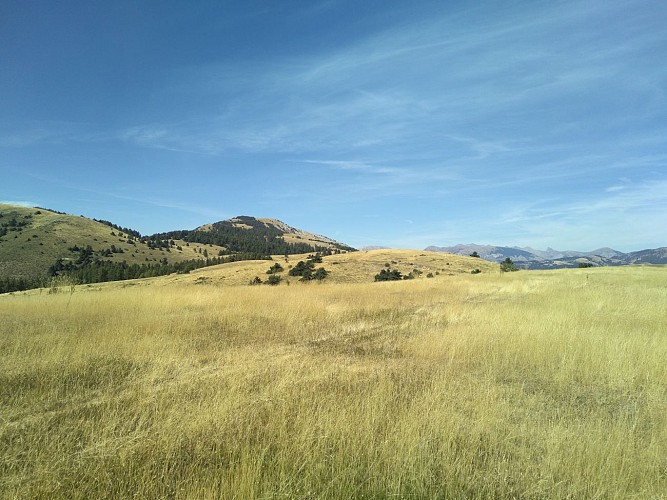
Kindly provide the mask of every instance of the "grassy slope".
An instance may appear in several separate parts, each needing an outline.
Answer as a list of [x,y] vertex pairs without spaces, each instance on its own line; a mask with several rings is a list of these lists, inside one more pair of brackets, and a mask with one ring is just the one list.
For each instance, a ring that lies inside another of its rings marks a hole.
[[195,286],[185,282],[154,288],[109,286],[96,293],[33,294],[0,296],[0,496],[50,498],[148,497],[193,498],[388,498],[662,498],[667,490],[667,343],[665,315],[667,267],[625,267],[582,270],[446,276],[393,283],[324,284],[320,286],[236,287]]
[[[423,272],[419,280],[426,279],[427,273],[432,273],[435,280],[445,280],[460,274],[469,274],[472,269],[479,269],[484,273],[498,273],[498,265],[484,260],[437,252],[428,252],[416,250],[375,250],[369,251],[346,253],[323,257],[323,262],[315,267],[323,267],[330,272],[324,283],[369,283],[374,281],[374,276],[389,263],[392,269],[398,269],[405,275],[416,268]],[[305,260],[310,254],[289,255],[287,262],[283,256],[273,256],[274,261],[260,260],[234,262],[198,269],[188,274],[173,274],[169,276],[90,285],[82,288],[95,290],[119,287],[124,288],[135,286],[172,286],[178,284],[188,284],[224,286],[246,285],[256,276],[264,281],[269,276],[265,273],[274,263],[279,262],[285,269],[279,274],[283,279],[281,286],[298,283],[299,277],[288,276],[289,268],[301,260]],[[39,293],[37,290],[29,293]],[[321,283],[310,283],[314,285]]]
[[[404,275],[416,268],[423,272],[421,280],[429,273],[439,273],[438,278],[461,273],[469,273],[473,268],[478,268],[484,272],[497,272],[499,265],[478,259],[434,252],[428,252],[413,250],[377,250],[375,251],[345,253],[323,257],[323,262],[315,267],[323,267],[330,273],[325,281],[329,283],[354,283],[373,282],[375,275],[389,263],[392,269],[399,269]],[[266,271],[275,263],[268,261],[244,261],[234,263],[224,264],[194,271],[188,276],[173,276],[164,280],[170,282],[178,281],[217,284],[245,285],[255,276],[266,279]],[[298,282],[299,278],[288,276],[289,268],[301,260],[305,260],[308,254],[290,256],[286,262],[284,256],[274,256],[274,261],[280,263],[285,270],[279,275],[291,283]]]
[[[438,280],[450,275],[468,273],[476,267],[486,273],[498,272],[498,265],[482,260],[442,253],[413,250],[376,250],[340,254],[323,257],[321,265],[316,263],[316,267],[324,267],[330,274],[326,279],[326,283],[364,283],[373,282],[375,276],[388,263],[392,269],[398,269],[404,274],[408,274],[414,269],[419,269],[423,273],[420,279],[426,279],[427,274],[432,273]],[[248,283],[255,275],[263,279],[267,278],[266,271],[275,262],[261,261],[247,261],[220,265],[194,271],[189,277],[173,275],[172,280],[177,280],[239,285]],[[289,268],[301,260],[305,260],[309,254],[290,256],[286,262],[284,256],[274,256],[274,261],[279,263],[286,269],[279,275],[291,283],[298,282],[299,278],[288,276]]]
[[372,281],[375,275],[389,263],[391,269],[398,269],[403,274],[408,274],[414,269],[421,270],[423,279],[429,272],[434,275],[447,276],[468,273],[474,269],[479,269],[485,273],[498,272],[498,265],[484,260],[448,254],[415,250],[398,250],[386,249],[355,252],[347,254],[330,256],[323,260],[324,267],[331,272],[330,281],[335,282],[363,282]]
[[[204,258],[197,249],[208,249],[209,256],[217,256],[220,247],[192,243],[188,246],[183,242],[175,242],[182,247],[181,251],[173,249],[169,252],[149,249],[147,245],[138,243],[134,245],[129,244],[126,237],[121,237],[118,230],[86,218],[69,215],[58,214],[47,210],[0,204],[1,223],[14,217],[18,220],[28,220],[30,225],[21,231],[13,231],[0,238],[0,275],[14,277],[44,277],[48,268],[59,258],[75,256],[67,249],[75,245],[82,247],[89,245],[95,250],[106,249],[113,245],[124,250],[122,254],[115,254],[106,260],[126,261],[130,263],[144,264],[155,263],[165,258],[170,262],[178,262],[191,259]],[[24,219],[28,215],[32,215],[32,219]]]

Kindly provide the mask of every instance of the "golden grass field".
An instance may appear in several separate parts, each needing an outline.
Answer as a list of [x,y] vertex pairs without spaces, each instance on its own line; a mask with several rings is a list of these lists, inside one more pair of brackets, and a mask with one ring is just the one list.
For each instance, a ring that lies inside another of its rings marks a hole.
[[[375,275],[389,263],[390,269],[397,269],[404,274],[408,274],[415,269],[421,270],[423,277],[430,273],[434,275],[451,276],[470,273],[473,269],[478,269],[483,273],[499,273],[498,264],[479,259],[450,254],[412,250],[373,250],[338,254],[323,257],[323,262],[315,267],[323,267],[330,273],[326,280],[326,284],[361,283],[373,282]],[[130,280],[114,283],[102,283],[87,285],[80,288],[97,290],[120,287],[189,285],[187,284],[223,286],[247,285],[255,276],[265,281],[267,277],[266,271],[277,262],[285,269],[280,275],[283,280],[282,286],[299,282],[299,277],[288,276],[289,269],[299,261],[307,259],[310,254],[301,255],[289,255],[287,261],[284,256],[273,255],[273,261],[265,260],[247,260],[206,267],[194,270],[188,274],[173,274],[165,277]]]
[[336,283],[333,262],[325,260],[332,282],[268,286],[219,286],[213,274],[234,273],[227,268],[210,271],[211,280],[195,286],[196,274],[155,280],[165,286],[107,286],[0,296],[0,498],[666,498],[667,486],[667,267],[630,267],[472,275],[462,272],[399,282]]

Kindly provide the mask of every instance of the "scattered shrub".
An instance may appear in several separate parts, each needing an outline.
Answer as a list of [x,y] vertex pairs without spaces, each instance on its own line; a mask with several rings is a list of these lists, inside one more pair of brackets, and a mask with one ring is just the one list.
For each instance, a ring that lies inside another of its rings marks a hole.
[[382,269],[374,278],[375,281],[392,281],[404,279],[400,271],[395,269],[394,270],[386,269]]
[[267,279],[265,283],[269,285],[277,285],[282,281],[282,277],[276,274],[271,274]]
[[284,270],[282,266],[278,263],[276,262],[274,265],[269,268],[266,272],[266,274],[272,274],[281,272]]
[[500,268],[501,272],[514,272],[519,270],[519,268],[515,265],[511,259],[511,258],[507,257],[504,261],[500,263]]
[[325,278],[329,273],[323,267],[316,270],[315,267],[315,263],[319,263],[323,261],[322,260],[321,254],[310,255],[305,262],[300,260],[294,267],[290,266],[289,275],[292,276],[299,276],[301,277],[300,281],[321,280]]

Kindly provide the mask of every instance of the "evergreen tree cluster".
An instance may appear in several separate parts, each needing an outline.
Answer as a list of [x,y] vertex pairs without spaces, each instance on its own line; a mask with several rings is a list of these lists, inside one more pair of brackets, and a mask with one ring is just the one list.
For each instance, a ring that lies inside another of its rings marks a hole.
[[20,291],[26,290],[39,287],[43,285],[42,280],[37,279],[33,278],[26,278],[18,277],[20,278],[8,277],[0,277],[0,294],[5,293]]
[[264,260],[268,257],[258,254],[241,253],[222,257],[218,257],[203,259],[196,259],[173,263],[169,263],[166,258],[155,264],[129,264],[125,261],[119,262],[104,260],[100,258],[106,256],[104,251],[95,253],[89,245],[84,248],[76,247],[69,248],[74,252],[78,252],[78,259],[60,259],[49,268],[49,276],[67,276],[79,283],[94,283],[161,276],[175,273],[186,274],[193,270],[203,267],[242,260]]
[[156,238],[152,236],[150,237],[142,238],[140,241],[148,246],[149,249],[156,250],[163,250],[170,251],[172,247],[176,246],[174,239],[166,239]]
[[[13,216],[7,220],[0,220],[0,237],[4,236],[12,231],[21,231],[31,223],[30,219],[32,219],[32,215],[26,215],[20,220]],[[6,218],[0,213],[0,219]]]
[[277,262],[267,270],[266,274],[273,274],[281,272],[284,270],[282,266],[278,263]]
[[50,209],[42,207],[34,207],[40,210],[43,210],[57,214],[64,215],[69,215],[65,212],[59,211],[58,210]]
[[133,237],[137,239],[141,239],[142,235],[138,231],[128,228],[122,227],[111,222],[106,220],[100,219],[92,219],[95,221],[103,224],[113,228],[121,232]]
[[515,265],[511,259],[511,258],[507,257],[505,260],[500,263],[500,268],[501,272],[514,272],[519,270],[519,268]]
[[310,255],[305,262],[300,260],[288,273],[291,276],[301,276],[300,281],[321,280],[325,279],[328,276],[329,272],[322,267],[315,269],[315,263],[322,263],[322,257],[320,253],[316,253],[315,255]]
[[129,264],[125,261],[117,262],[97,260],[78,267],[74,266],[71,262],[64,264],[60,270],[56,271],[58,275],[63,274],[80,283],[93,283],[153,277],[177,273],[184,274],[201,267],[222,263],[216,260],[212,262],[200,260],[191,260],[171,264],[164,261],[153,264]]

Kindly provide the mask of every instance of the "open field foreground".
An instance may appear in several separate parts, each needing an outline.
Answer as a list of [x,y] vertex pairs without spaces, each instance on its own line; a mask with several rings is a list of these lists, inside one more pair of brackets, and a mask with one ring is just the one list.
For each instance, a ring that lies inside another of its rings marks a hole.
[[0,497],[11,498],[665,498],[667,484],[667,267],[625,267],[541,272],[462,274],[385,283],[295,283],[290,286],[218,286],[182,282],[164,286],[106,287],[99,290],[0,296]]

